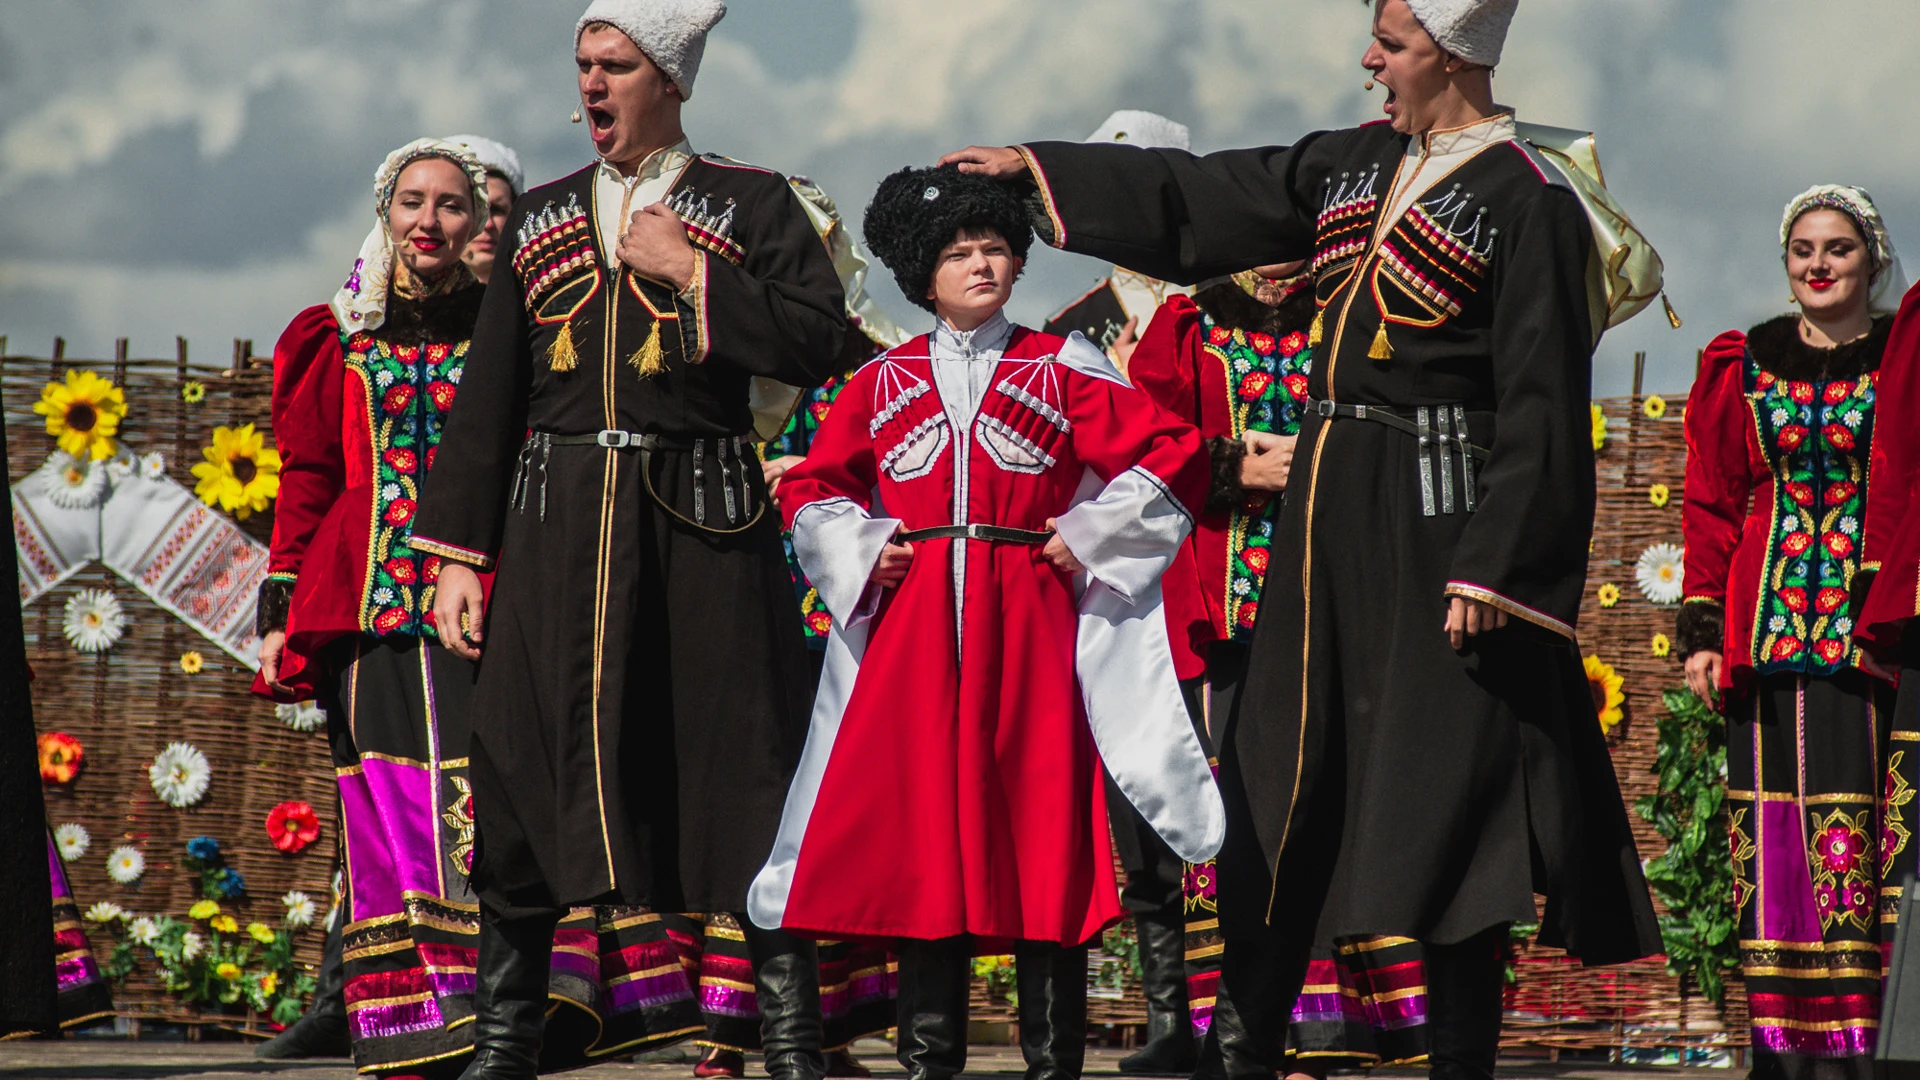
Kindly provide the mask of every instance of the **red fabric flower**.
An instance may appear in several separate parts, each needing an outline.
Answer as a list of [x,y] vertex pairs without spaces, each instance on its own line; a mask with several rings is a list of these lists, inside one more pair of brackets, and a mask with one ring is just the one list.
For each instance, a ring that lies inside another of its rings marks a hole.
[[61,732],[49,732],[38,737],[37,748],[40,775],[44,783],[65,784],[71,782],[77,774],[84,758],[84,749],[81,743],[71,735]]
[[433,466],[435,456],[437,451],[437,447],[428,447],[425,452],[425,461],[427,469],[430,471]]
[[1843,424],[1837,423],[1832,423],[1825,426],[1823,433],[1829,444],[1839,450],[1851,450],[1855,444],[1855,438],[1853,432]]
[[1309,379],[1304,375],[1296,373],[1285,376],[1282,381],[1290,396],[1297,401],[1304,401],[1308,395]]
[[1804,441],[1808,432],[1804,426],[1798,425],[1787,425],[1781,429],[1777,437],[1780,444],[1783,448],[1790,450],[1798,448]]
[[385,411],[392,415],[399,415],[405,412],[411,403],[414,393],[414,388],[409,384],[401,383],[390,387],[384,395],[382,404]]
[[427,355],[429,362],[437,365],[445,360],[452,352],[452,346],[442,343],[427,345]]
[[1209,343],[1218,346],[1223,346],[1230,342],[1232,337],[1231,332],[1217,325],[1209,330],[1208,338]]
[[1864,838],[1845,826],[1832,826],[1823,830],[1817,842],[1816,850],[1825,868],[1837,874],[1850,872],[1857,864],[1865,849]]
[[390,525],[399,526],[407,524],[411,519],[417,506],[412,499],[398,498],[389,505],[383,516],[385,521]]
[[830,613],[823,611],[814,611],[807,616],[807,624],[817,634],[825,635],[830,631],[832,620]]
[[1831,613],[1848,600],[1848,594],[1846,590],[1835,587],[1825,587],[1820,590],[1816,597],[1815,604],[1816,611],[1823,614]]
[[398,346],[393,349],[394,356],[402,362],[410,366],[418,361],[422,352],[418,345],[408,345],[406,346]]
[[811,404],[810,408],[813,416],[816,422],[824,421],[830,407],[830,402],[824,401],[816,401]]
[[365,352],[372,339],[371,334],[365,331],[354,333],[348,341],[348,351]]
[[1763,370],[1758,375],[1756,381],[1757,387],[1764,389],[1772,386],[1777,380],[1775,376],[1771,373]]
[[431,555],[424,562],[422,568],[422,578],[427,583],[436,583],[442,564],[441,556]]
[[1805,589],[1797,586],[1788,586],[1778,590],[1778,594],[1783,603],[1791,610],[1796,613],[1804,613],[1807,609],[1808,603]]
[[1274,383],[1274,378],[1270,373],[1257,371],[1248,374],[1241,380],[1237,393],[1243,401],[1255,401],[1261,398]]
[[417,579],[416,569],[411,561],[405,558],[397,557],[388,560],[383,567],[396,583],[405,585],[414,583]]
[[417,467],[418,457],[411,448],[401,447],[390,447],[383,456],[385,463],[392,468],[403,473],[410,473]]
[[1255,332],[1247,335],[1250,346],[1258,353],[1264,356],[1272,354],[1277,347],[1277,343],[1273,337],[1264,333]]
[[1772,650],[1774,660],[1786,660],[1794,658],[1803,650],[1803,642],[1796,637],[1786,636],[1776,641]]
[[1824,502],[1829,506],[1840,505],[1853,497],[1857,490],[1857,486],[1852,481],[1839,481],[1829,485],[1825,491]]
[[1825,664],[1837,664],[1845,655],[1847,651],[1846,642],[1836,639],[1823,639],[1815,644],[1815,652]]
[[1790,381],[1787,387],[1787,392],[1791,399],[1798,403],[1805,404],[1811,403],[1815,396],[1814,389],[1811,383],[1800,381]]
[[383,634],[391,632],[406,622],[407,614],[405,610],[400,608],[389,608],[375,617],[374,624],[377,632]]
[[1241,626],[1251,628],[1255,623],[1259,606],[1258,602],[1246,602],[1238,610],[1238,622]]
[[1308,343],[1305,335],[1296,331],[1288,334],[1280,340],[1278,347],[1283,357],[1290,359],[1297,355],[1306,348]]
[[1812,544],[1812,538],[1808,533],[1796,532],[1788,535],[1782,541],[1782,548],[1790,555],[1796,556],[1805,552]]
[[1824,391],[1824,401],[1828,404],[1837,404],[1844,400],[1852,393],[1854,385],[1851,381],[1845,382],[1832,382],[1827,385]]
[[450,409],[453,403],[457,388],[455,384],[442,380],[435,380],[428,385],[427,392],[438,410],[444,412]]
[[1264,573],[1269,565],[1270,551],[1264,547],[1249,547],[1242,554],[1242,561],[1252,570],[1257,573]]
[[276,805],[269,813],[266,820],[266,829],[270,839],[277,849],[290,853],[299,851],[319,837],[320,825],[315,809],[305,801],[287,801]]
[[1835,558],[1843,558],[1850,554],[1854,547],[1853,541],[1844,534],[1836,532],[1826,533],[1823,539],[1824,545]]
[[1787,493],[1794,502],[1802,506],[1810,506],[1813,501],[1813,492],[1810,484],[1795,481],[1785,485]]

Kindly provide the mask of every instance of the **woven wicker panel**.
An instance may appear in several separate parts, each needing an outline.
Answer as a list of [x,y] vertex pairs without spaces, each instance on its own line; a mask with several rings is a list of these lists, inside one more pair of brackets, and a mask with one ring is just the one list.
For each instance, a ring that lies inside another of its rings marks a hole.
[[[183,914],[198,897],[198,876],[181,866],[187,839],[214,835],[248,885],[249,900],[222,904],[240,920],[279,925],[285,910],[278,897],[293,888],[306,892],[327,910],[337,829],[335,786],[324,733],[298,734],[278,722],[271,704],[249,693],[252,673],[97,562],[36,601],[24,613],[36,723],[40,732],[64,731],[83,742],[85,765],[74,783],[46,788],[49,823],[79,822],[93,835],[89,852],[66,867],[80,908],[108,899],[137,914]],[[171,478],[192,489],[191,468],[216,425],[269,427],[270,362],[250,356],[249,343],[234,342],[238,370],[187,369],[184,342],[174,359],[145,361],[107,360],[53,358],[0,355],[0,404],[10,437],[10,483],[39,466],[54,446],[31,407],[46,383],[73,367],[91,370],[124,389],[129,406],[120,437],[135,453],[162,452]],[[85,655],[69,645],[61,630],[63,603],[80,588],[108,588],[129,617],[125,635],[111,651]],[[212,780],[205,798],[189,809],[171,809],[154,794],[146,772],[153,758],[167,743],[184,740],[199,748],[211,762]],[[159,985],[149,956],[134,976],[115,988],[115,1005],[127,1017],[229,1025],[253,1023],[243,1011],[216,1013],[178,1001]],[[269,842],[264,821],[274,804],[291,799],[309,801],[322,816],[322,837],[297,854],[282,854]],[[147,860],[145,875],[134,885],[115,885],[104,872],[108,851],[121,844],[135,844]],[[299,937],[297,959],[310,968],[317,966],[323,934],[318,926]],[[103,965],[111,951],[113,936],[89,923],[88,936]],[[190,649],[203,655],[206,667],[194,676],[183,673],[179,657]],[[271,511],[242,525],[264,544],[272,525]],[[205,400],[188,405],[180,390],[190,376],[206,387]]]

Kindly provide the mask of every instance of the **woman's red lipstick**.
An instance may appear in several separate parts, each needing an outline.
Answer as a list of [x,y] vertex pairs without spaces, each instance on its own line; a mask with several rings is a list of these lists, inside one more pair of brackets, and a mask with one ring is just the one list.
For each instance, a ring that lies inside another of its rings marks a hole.
[[438,251],[444,244],[444,240],[427,236],[416,236],[410,239],[412,244],[417,250],[424,252]]

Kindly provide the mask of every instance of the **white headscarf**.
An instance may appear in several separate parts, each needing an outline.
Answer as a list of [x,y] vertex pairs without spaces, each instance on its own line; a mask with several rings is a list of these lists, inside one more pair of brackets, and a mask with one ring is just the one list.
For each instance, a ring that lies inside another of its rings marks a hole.
[[1883,219],[1868,192],[1861,188],[1843,185],[1816,185],[1796,196],[1785,208],[1780,231],[1780,242],[1785,248],[1793,226],[1800,216],[1814,209],[1830,209],[1843,213],[1853,221],[1868,245],[1874,266],[1869,293],[1869,311],[1875,315],[1895,312],[1908,287],[1908,281]]
[[398,178],[408,165],[427,157],[443,157],[464,169],[471,181],[476,215],[483,214],[488,202],[486,166],[468,149],[453,142],[431,138],[420,138],[390,153],[375,172],[374,187],[377,221],[362,245],[352,272],[329,305],[341,329],[347,333],[376,329],[383,325],[393,270],[394,252],[387,217]]
[[519,157],[513,149],[495,140],[472,134],[449,136],[448,141],[463,146],[472,152],[489,172],[497,173],[507,180],[516,198],[526,192],[525,176]]

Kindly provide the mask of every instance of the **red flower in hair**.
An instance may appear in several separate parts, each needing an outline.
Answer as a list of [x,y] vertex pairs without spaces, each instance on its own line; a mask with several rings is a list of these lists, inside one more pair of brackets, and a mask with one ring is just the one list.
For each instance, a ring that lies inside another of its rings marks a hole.
[[267,816],[266,827],[270,840],[279,850],[291,853],[299,851],[319,837],[320,825],[315,809],[305,801],[287,801],[276,805]]

